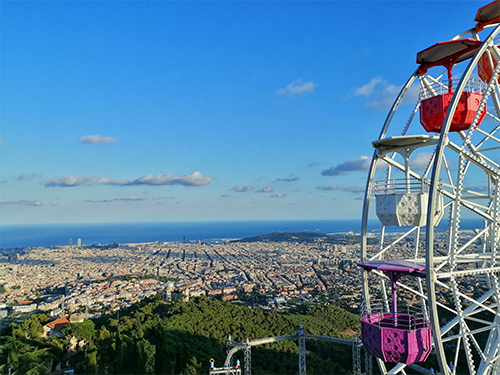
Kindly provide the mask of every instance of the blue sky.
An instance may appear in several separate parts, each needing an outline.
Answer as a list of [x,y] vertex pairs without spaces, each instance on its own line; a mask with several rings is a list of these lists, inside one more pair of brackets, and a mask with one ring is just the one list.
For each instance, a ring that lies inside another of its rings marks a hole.
[[386,113],[399,88],[416,69],[415,53],[474,26],[474,15],[484,1],[252,1],[190,2],[171,1],[1,1],[1,144],[0,207],[2,224],[97,222],[302,219],[354,219],[360,217],[367,165],[372,154],[371,141],[377,139]]

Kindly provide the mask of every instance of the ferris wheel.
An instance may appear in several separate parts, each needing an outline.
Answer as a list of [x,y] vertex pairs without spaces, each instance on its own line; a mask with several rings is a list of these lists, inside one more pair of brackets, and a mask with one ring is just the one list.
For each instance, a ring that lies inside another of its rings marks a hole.
[[[403,87],[392,107],[383,126],[378,140],[372,142],[375,149],[369,172],[364,201],[360,266],[362,270],[364,308],[361,321],[362,339],[365,350],[377,358],[381,372],[392,374],[405,373],[418,362],[421,369],[439,368],[440,374],[500,374],[500,1],[497,0],[477,10],[475,27],[448,40],[436,44],[416,54],[418,67]],[[381,223],[381,231],[369,232],[368,220],[375,213]]]

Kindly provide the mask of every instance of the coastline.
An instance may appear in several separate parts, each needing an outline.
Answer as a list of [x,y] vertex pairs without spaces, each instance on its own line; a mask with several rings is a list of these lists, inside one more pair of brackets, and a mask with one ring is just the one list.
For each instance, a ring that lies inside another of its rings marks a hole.
[[[82,245],[100,244],[104,245],[116,243],[121,244],[133,243],[191,241],[226,239],[237,239],[256,236],[280,231],[293,232],[346,233],[346,232],[361,233],[361,220],[356,219],[344,220],[336,219],[332,220],[273,220],[251,221],[216,221],[174,222],[100,223],[7,225],[0,226],[0,250],[31,247],[51,247],[68,245],[71,239],[74,245],[80,238]],[[464,229],[480,228],[480,223],[463,218],[462,223]],[[380,228],[380,223],[376,218],[368,221],[368,228],[370,232],[377,232]],[[442,220],[437,229],[446,229],[447,220]],[[396,232],[402,229],[395,227],[390,228]]]
[[59,224],[1,225],[0,230],[0,249],[7,249],[31,247],[48,247],[68,245],[71,238],[74,245],[80,238],[82,245],[98,244],[160,242],[170,242],[190,240],[211,240],[227,238],[235,239],[255,236],[278,231],[335,233],[352,231],[356,233],[360,233],[361,227],[360,220],[354,220],[278,220],[244,221],[154,222],[124,223],[95,223]]

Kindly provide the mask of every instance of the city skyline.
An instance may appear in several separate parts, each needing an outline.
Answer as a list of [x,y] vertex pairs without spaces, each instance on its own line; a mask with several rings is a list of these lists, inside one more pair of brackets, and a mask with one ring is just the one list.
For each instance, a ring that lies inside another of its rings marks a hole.
[[417,67],[415,60],[417,52],[474,26],[475,11],[488,2],[478,1],[192,2],[14,2],[1,2],[1,63],[2,100],[0,202],[3,224],[103,222],[304,219],[359,219],[366,176],[373,150],[370,143],[377,138],[390,105],[401,86]]

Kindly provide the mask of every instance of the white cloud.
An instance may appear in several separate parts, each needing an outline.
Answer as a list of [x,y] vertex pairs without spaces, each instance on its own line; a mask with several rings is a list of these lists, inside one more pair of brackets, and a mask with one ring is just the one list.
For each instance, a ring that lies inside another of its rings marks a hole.
[[66,176],[64,177],[57,178],[50,180],[45,181],[41,183],[46,187],[55,187],[53,186],[69,187],[85,185],[94,185],[98,184],[99,177],[94,176],[86,177]]
[[[352,95],[366,98],[365,108],[369,108],[383,110],[388,110],[391,106],[401,90],[402,86],[392,84],[380,76],[371,79],[370,82],[360,87],[356,88],[352,91]],[[402,104],[413,103],[417,103],[419,92],[419,87],[414,84],[407,92],[403,100]]]
[[87,177],[67,176],[41,182],[46,187],[71,187],[78,186],[101,185],[127,186],[146,185],[158,186],[169,185],[200,186],[207,185],[213,181],[213,177],[206,177],[197,171],[183,176],[179,176],[172,174],[159,175],[155,176],[149,174],[134,180],[123,181],[110,179],[106,177],[91,176]]
[[292,182],[300,180],[300,177],[294,177],[292,174],[290,177],[286,178],[279,178],[275,181],[278,182]]
[[117,138],[113,137],[96,135],[86,135],[88,136],[84,136],[80,137],[78,141],[81,143],[90,144],[111,143],[118,142]]
[[123,184],[125,185],[176,185],[174,184],[189,186],[201,186],[206,185],[213,181],[213,177],[204,177],[201,173],[197,172],[193,172],[192,174],[188,174],[183,176],[178,176],[173,174],[157,175],[158,176],[147,175],[139,178],[133,181],[128,181]]
[[322,171],[321,174],[325,176],[332,176],[343,175],[347,172],[354,171],[368,171],[371,162],[371,158],[367,156],[360,156],[360,157],[353,159],[347,161],[334,167],[333,166],[328,169]]
[[316,188],[319,190],[323,190],[330,191],[328,190],[339,191],[344,191],[354,193],[364,192],[364,188],[357,186],[353,186],[337,185],[333,184],[331,185],[322,187],[320,186]]
[[30,174],[24,174],[18,177],[18,180],[23,180],[36,179],[41,177],[43,175],[40,173],[32,173]]
[[318,166],[322,163],[318,162],[315,162],[310,164],[306,167],[310,168],[313,168]]
[[395,100],[397,95],[401,91],[401,87],[396,86],[392,85],[387,85],[382,91],[377,93],[377,98],[370,100],[366,103],[366,107],[371,108],[382,110],[389,110],[391,106]]
[[253,187],[251,186],[245,186],[239,185],[234,187],[230,190],[232,190],[236,192],[241,192],[252,191],[253,189]]
[[[370,167],[372,158],[367,156],[360,156],[360,157],[349,160],[345,162],[329,168],[322,171],[321,174],[324,176],[333,176],[344,175],[348,172],[357,171],[368,171]],[[387,163],[383,160],[379,160],[376,167],[377,169],[381,169],[387,167]]]
[[273,191],[273,188],[271,186],[267,186],[267,187],[262,188],[256,191],[256,193],[269,193]]
[[313,81],[306,82],[302,82],[302,79],[297,79],[292,82],[284,87],[277,90],[275,95],[278,97],[291,97],[297,95],[307,95],[313,93],[315,89],[316,85]]
[[269,197],[271,198],[283,198],[287,197],[287,194],[279,193],[281,194],[274,194]]
[[0,204],[5,205],[18,205],[33,206],[33,207],[45,205],[50,204],[49,202],[40,201],[24,199],[25,200],[8,201],[4,201],[0,202]]
[[412,169],[419,170],[425,170],[427,167],[433,154],[434,153],[426,152],[421,152],[421,153],[411,160],[410,161],[410,165]]
[[372,78],[370,82],[358,88],[354,89],[354,93],[353,91],[354,96],[370,96],[373,92],[374,90],[376,85],[381,84],[386,84],[387,82],[383,78],[379,77],[374,77],[376,78]]
[[117,201],[142,201],[146,200],[145,198],[133,197],[119,197],[121,198],[116,198],[101,200],[85,200],[82,202],[101,203],[107,203]]

